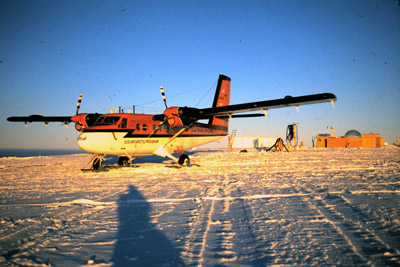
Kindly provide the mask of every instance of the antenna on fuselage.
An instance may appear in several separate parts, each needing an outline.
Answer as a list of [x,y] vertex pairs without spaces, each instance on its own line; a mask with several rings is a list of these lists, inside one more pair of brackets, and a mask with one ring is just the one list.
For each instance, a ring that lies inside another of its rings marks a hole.
[[160,89],[163,100],[166,108],[167,110],[168,108],[166,100],[165,92],[163,87],[161,85]]
[[79,111],[82,99],[82,94],[80,94],[78,100],[76,114],[77,116],[79,113]]

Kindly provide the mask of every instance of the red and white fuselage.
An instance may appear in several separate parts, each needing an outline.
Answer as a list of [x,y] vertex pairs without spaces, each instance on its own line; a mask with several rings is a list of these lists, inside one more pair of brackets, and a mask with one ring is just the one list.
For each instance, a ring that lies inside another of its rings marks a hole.
[[[171,153],[182,153],[186,150],[218,140],[228,134],[228,118],[219,116],[210,116],[207,123],[201,123],[192,117],[198,118],[202,112],[200,109],[184,107],[170,107],[165,110],[163,114],[150,115],[146,114],[115,113],[99,115],[95,123],[90,126],[86,122],[88,117],[84,114],[79,114],[72,118],[72,121],[76,122],[77,130],[83,131],[78,138],[78,145],[82,150],[99,155],[112,155],[131,158],[153,155],[174,158]],[[221,107],[228,106],[230,101],[230,91],[231,81],[229,77],[220,74],[212,107]]]
[[[100,122],[84,130],[77,139],[78,145],[82,150],[90,153],[108,155],[113,155],[123,157],[140,157],[150,155],[154,155],[166,156],[175,152],[177,153],[205,144],[218,140],[228,134],[228,127],[198,123],[187,129],[183,127],[173,127],[167,123],[160,125],[160,122],[153,120],[153,115],[120,113],[118,114],[106,114],[99,117]],[[173,137],[181,131],[181,133],[175,138]],[[164,151],[169,154],[163,154]],[[101,120],[106,121],[102,123]]]

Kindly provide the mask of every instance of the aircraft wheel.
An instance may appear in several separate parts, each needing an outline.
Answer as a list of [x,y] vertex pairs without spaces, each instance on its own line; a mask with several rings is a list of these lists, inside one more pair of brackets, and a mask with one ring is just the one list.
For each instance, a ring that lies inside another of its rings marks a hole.
[[184,165],[186,162],[186,165],[189,165],[190,164],[190,160],[188,155],[187,154],[183,154],[179,157],[178,164],[180,165]]
[[123,166],[129,166],[129,158],[127,157],[119,157],[118,161],[118,165]]
[[94,170],[97,170],[101,168],[102,162],[101,158],[97,158],[97,157],[93,160],[93,164],[92,166]]

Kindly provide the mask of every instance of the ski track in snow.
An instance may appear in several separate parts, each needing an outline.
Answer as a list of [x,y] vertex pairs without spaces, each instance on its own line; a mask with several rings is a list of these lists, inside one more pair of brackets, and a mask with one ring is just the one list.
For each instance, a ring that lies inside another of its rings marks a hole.
[[326,150],[306,149],[293,153],[268,152],[230,153],[225,151],[195,152],[190,160],[201,166],[179,168],[166,168],[165,163],[138,163],[137,168],[113,169],[107,172],[82,173],[80,169],[86,167],[89,155],[77,155],[19,158],[0,158],[0,266],[82,266],[86,265],[107,266],[274,266],[325,266],[399,266],[400,260],[400,149],[393,146],[376,149],[334,149]]

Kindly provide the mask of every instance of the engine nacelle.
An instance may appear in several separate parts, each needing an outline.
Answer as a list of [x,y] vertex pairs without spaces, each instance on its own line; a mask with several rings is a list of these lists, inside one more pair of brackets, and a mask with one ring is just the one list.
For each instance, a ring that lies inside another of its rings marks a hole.
[[167,121],[170,126],[173,127],[182,127],[183,125],[183,123],[180,117],[179,116],[179,107],[169,107],[171,108],[167,108],[163,113],[168,119]]
[[[188,107],[184,106],[186,107],[171,107],[166,109],[163,113],[163,114],[167,119],[168,117],[168,124],[169,124],[173,127],[181,127],[185,125],[189,125],[202,117],[201,110],[194,108]],[[153,117],[153,119],[160,120],[160,116],[156,117],[158,118]]]
[[75,129],[78,131],[82,132],[84,130],[82,129],[88,128],[88,126],[85,120],[87,113],[83,113],[76,115],[71,118],[71,121],[75,123]]
[[183,127],[183,123],[181,119],[177,116],[173,115],[169,117],[167,123],[168,121],[168,124],[172,127]]

